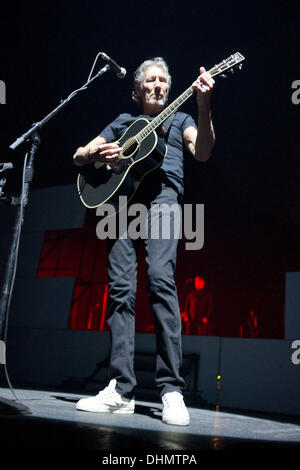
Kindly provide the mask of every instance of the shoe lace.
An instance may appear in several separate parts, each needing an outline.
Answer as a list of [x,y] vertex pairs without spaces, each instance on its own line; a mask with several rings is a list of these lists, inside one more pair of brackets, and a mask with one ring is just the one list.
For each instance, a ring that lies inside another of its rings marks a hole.
[[117,393],[115,389],[116,385],[116,380],[114,379],[112,380],[111,380],[108,386],[98,393],[98,396],[102,398],[106,398],[115,397],[119,395],[118,392]]
[[175,392],[170,392],[165,394],[163,397],[163,402],[165,406],[169,408],[173,406],[179,407],[181,408],[185,408],[185,405],[183,400],[183,396],[178,392],[174,391]]

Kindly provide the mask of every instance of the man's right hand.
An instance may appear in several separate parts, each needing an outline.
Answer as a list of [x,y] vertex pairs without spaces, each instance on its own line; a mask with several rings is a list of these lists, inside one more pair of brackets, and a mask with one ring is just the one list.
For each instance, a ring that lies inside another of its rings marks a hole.
[[115,143],[106,143],[98,145],[92,146],[89,150],[89,156],[92,160],[93,161],[97,161],[105,163],[110,163],[118,159],[121,151],[122,151],[122,148],[120,147],[118,142],[113,142]]
[[99,162],[110,164],[118,159],[121,151],[122,150],[118,142],[107,143],[102,137],[97,137],[84,147],[79,147],[75,153],[73,157],[74,164],[77,166],[82,166],[90,163]]

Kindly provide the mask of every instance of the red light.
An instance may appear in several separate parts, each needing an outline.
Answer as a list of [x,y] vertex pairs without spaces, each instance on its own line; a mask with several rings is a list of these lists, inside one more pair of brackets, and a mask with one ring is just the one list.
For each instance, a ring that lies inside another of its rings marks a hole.
[[200,276],[196,276],[194,281],[195,287],[198,290],[202,290],[205,286],[205,280]]

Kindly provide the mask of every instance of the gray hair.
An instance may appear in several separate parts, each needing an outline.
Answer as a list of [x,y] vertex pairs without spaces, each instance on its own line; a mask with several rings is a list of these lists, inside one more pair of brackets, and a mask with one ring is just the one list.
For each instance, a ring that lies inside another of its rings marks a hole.
[[151,66],[156,66],[162,69],[167,76],[168,92],[170,88],[172,79],[169,73],[169,69],[167,64],[162,57],[156,57],[146,60],[138,67],[134,73],[134,88],[132,94],[132,98],[136,103],[140,104],[140,97],[137,95],[136,90],[137,87],[141,88],[141,85],[145,77],[145,71]]

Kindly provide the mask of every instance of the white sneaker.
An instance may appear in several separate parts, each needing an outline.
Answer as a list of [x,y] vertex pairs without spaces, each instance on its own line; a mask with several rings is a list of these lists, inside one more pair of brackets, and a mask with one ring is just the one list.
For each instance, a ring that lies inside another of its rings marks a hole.
[[163,395],[162,398],[163,406],[162,421],[168,424],[185,426],[190,424],[190,419],[189,414],[184,402],[182,394],[176,391],[172,392],[169,392]]
[[135,407],[135,400],[126,398],[122,396],[115,390],[116,385],[116,381],[114,378],[105,389],[101,391],[94,397],[84,398],[79,400],[76,405],[76,409],[85,411],[96,412],[122,413],[127,414],[133,414]]

